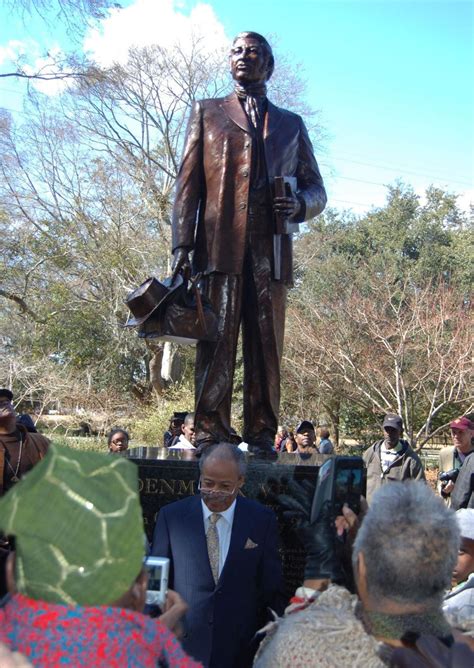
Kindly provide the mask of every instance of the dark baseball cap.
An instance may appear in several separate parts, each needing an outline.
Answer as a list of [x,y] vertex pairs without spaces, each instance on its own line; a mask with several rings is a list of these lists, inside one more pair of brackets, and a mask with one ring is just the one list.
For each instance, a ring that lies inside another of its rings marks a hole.
[[314,432],[315,428],[312,422],[308,420],[302,420],[297,426],[295,431],[298,433],[304,430],[309,428],[313,430]]
[[14,400],[13,399],[13,394],[9,389],[5,388],[0,388],[0,397],[5,397],[10,401]]
[[395,428],[399,430],[403,430],[403,422],[400,416],[396,414],[389,413],[385,415],[383,423],[383,428],[388,427]]
[[[462,416],[457,418],[450,423],[450,428],[458,429],[463,431],[466,430],[474,430],[474,423],[465,416]],[[1,395],[1,390],[0,393]]]

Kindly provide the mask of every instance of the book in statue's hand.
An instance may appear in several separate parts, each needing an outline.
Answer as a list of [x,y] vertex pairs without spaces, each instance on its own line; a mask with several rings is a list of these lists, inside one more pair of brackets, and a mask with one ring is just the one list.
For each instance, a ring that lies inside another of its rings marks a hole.
[[[274,176],[274,197],[296,197],[297,181],[296,177],[288,176]],[[294,222],[283,214],[275,212],[275,234],[289,234],[299,232],[299,223]]]

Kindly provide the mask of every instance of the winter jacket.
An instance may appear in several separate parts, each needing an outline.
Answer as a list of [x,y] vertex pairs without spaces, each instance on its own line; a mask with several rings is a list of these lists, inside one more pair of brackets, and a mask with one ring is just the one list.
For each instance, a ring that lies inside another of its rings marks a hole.
[[419,457],[409,445],[406,441],[400,441],[402,448],[398,456],[384,472],[382,470],[380,452],[383,441],[382,439],[371,446],[364,452],[363,457],[367,473],[367,500],[369,504],[374,493],[382,484],[392,481],[401,481],[410,479],[419,480],[425,480],[423,465]]

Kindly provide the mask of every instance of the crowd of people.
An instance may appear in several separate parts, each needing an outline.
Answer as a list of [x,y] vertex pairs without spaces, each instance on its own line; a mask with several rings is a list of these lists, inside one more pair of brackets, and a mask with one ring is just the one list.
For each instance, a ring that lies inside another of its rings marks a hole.
[[[271,104],[265,87],[273,72],[274,59],[270,44],[259,34],[246,31],[233,40],[229,62],[235,89],[228,97],[197,102],[192,106],[172,216],[173,277],[191,272],[200,275],[205,296],[220,318],[217,340],[199,339],[196,357],[196,412],[174,412],[162,446],[199,462],[198,493],[164,506],[159,512],[150,545],[146,539],[139,493],[138,467],[126,458],[130,434],[120,425],[109,431],[105,453],[59,447],[37,432],[28,415],[16,415],[11,389],[0,390],[0,579],[0,666],[143,668],[284,668],[306,666],[345,668],[474,666],[474,455],[474,424],[467,415],[451,421],[452,450],[443,452],[438,494],[426,484],[422,461],[403,436],[402,417],[389,412],[382,421],[383,437],[364,452],[368,499],[357,516],[346,503],[336,514],[331,507],[322,507],[316,517],[292,510],[292,535],[306,555],[303,582],[289,601],[285,592],[277,519],[274,510],[242,495],[248,462],[259,458],[293,464],[318,464],[335,453],[327,426],[303,418],[292,431],[281,426],[274,440],[280,403],[280,378],[287,289],[293,280],[291,227],[321,214],[328,198],[302,117]],[[238,336],[242,324],[243,368],[243,440],[230,428],[231,404]],[[158,611],[146,605],[149,580],[146,554],[169,563],[168,591]],[[142,327],[165,299],[141,292],[128,323]],[[292,497],[276,496],[282,509]],[[87,423],[79,431],[91,434]]]
[[[465,415],[450,422],[453,446],[442,451],[438,494],[425,483],[422,462],[403,437],[402,418],[388,413],[382,423],[383,437],[366,450],[363,457],[367,474],[367,503],[357,517],[347,505],[335,521],[320,514],[316,521],[298,522],[295,532],[307,555],[303,582],[289,601],[285,595],[277,521],[273,510],[241,495],[249,455],[235,442],[210,445],[199,453],[199,493],[167,505],[159,512],[151,544],[146,543],[139,497],[137,467],[125,458],[59,447],[18,422],[11,390],[0,390],[0,454],[3,466],[0,518],[3,587],[8,591],[0,603],[0,666],[165,666],[224,668],[307,666],[473,666],[474,660],[474,516],[472,462],[474,423]],[[147,573],[143,563],[147,553],[170,559],[167,599],[157,617],[146,614]],[[295,453],[324,452],[329,431],[304,419],[294,429]],[[178,414],[169,448],[195,449],[193,414]],[[107,435],[109,454],[124,452],[130,443],[128,431],[117,426]],[[276,447],[282,452],[290,435],[281,430]]]

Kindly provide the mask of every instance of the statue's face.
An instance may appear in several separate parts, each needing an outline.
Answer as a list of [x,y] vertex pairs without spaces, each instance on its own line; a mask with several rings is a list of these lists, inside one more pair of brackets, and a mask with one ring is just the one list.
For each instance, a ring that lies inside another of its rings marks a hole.
[[231,48],[230,57],[230,66],[232,77],[238,82],[244,84],[260,82],[266,81],[268,72],[268,58],[263,48],[260,44],[258,40],[250,37],[243,37],[236,40]]

